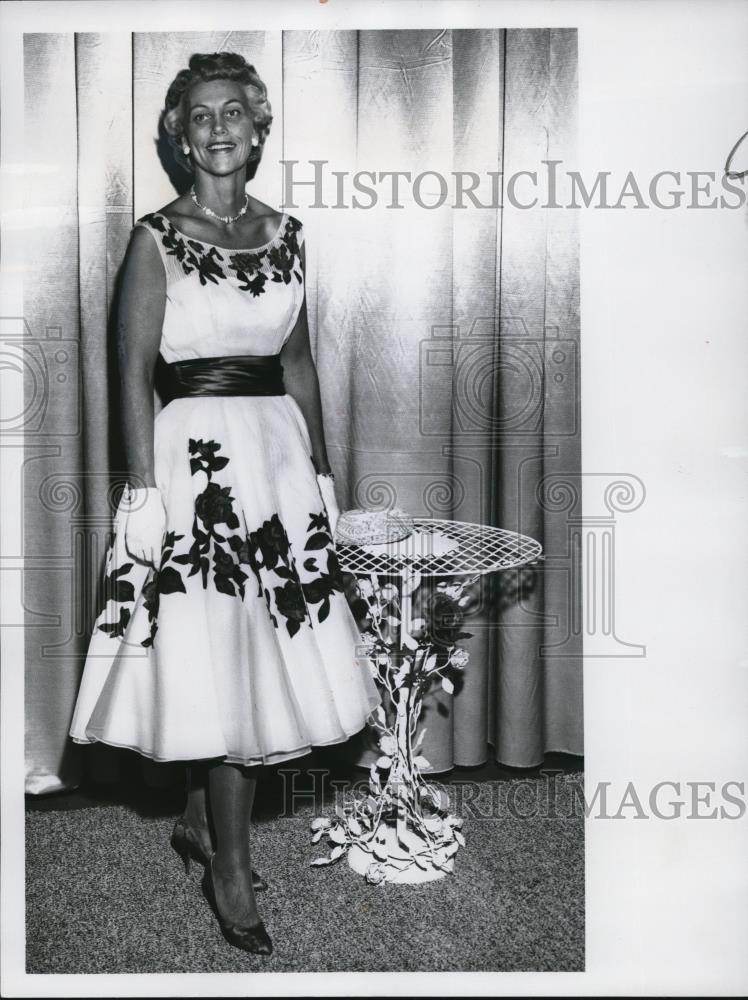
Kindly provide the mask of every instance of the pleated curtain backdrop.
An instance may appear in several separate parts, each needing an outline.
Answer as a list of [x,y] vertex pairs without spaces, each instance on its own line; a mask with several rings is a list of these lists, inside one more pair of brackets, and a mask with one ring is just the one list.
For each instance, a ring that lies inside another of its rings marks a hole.
[[[547,494],[580,474],[578,239],[574,211],[546,208],[492,207],[454,205],[453,173],[471,171],[482,178],[475,194],[484,205],[509,176],[554,160],[575,169],[577,39],[574,30],[433,30],[32,35],[25,36],[27,267],[24,275],[26,338],[48,367],[41,418],[26,440],[24,549],[33,565],[25,574],[27,790],[35,794],[75,785],[85,773],[111,775],[121,751],[71,746],[67,733],[93,617],[116,485],[123,473],[112,328],[118,274],[134,219],[171,201],[190,181],[170,163],[157,121],[168,85],[193,51],[237,50],[256,66],[268,88],[275,121],[250,193],[301,218],[306,227],[310,329],[321,384],[327,440],[342,509],[393,502],[415,515],[492,524],[530,534],[544,545],[542,566],[483,579],[477,611],[466,623],[470,660],[459,695],[433,694],[428,701],[425,754],[438,772],[493,760],[519,767],[539,764],[548,750],[583,753],[579,553],[571,546],[567,505],[547,503]],[[378,204],[356,210],[352,177],[357,172],[427,171],[417,200],[406,182],[393,203],[391,182],[376,184]],[[445,206],[430,210],[440,193],[438,173],[451,184]],[[363,764],[370,751],[351,745]]]

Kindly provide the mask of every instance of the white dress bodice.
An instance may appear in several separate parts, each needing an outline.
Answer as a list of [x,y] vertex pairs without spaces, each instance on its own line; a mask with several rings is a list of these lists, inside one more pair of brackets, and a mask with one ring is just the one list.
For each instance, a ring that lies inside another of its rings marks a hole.
[[153,211],[134,223],[149,230],[156,241],[166,274],[166,305],[159,353],[167,363],[199,358],[241,355],[277,355],[294,328],[304,297],[304,277],[300,251],[304,238],[302,222],[284,212],[276,236],[263,246],[242,250],[224,248],[191,238],[181,232],[161,213]]

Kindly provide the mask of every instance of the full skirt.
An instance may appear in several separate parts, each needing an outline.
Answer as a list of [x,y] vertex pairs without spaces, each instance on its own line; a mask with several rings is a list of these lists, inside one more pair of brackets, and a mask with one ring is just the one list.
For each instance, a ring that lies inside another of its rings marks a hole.
[[134,750],[156,761],[214,759],[249,765],[275,763],[308,753],[312,747],[339,743],[361,730],[381,700],[345,593],[342,576],[312,461],[308,428],[296,400],[288,396],[200,397],[173,400],[154,421],[155,476],[167,514],[163,551],[157,570],[133,559],[125,547],[122,507],[118,510],[106,559],[104,589],[85,663],[70,733],[78,743],[101,742]]

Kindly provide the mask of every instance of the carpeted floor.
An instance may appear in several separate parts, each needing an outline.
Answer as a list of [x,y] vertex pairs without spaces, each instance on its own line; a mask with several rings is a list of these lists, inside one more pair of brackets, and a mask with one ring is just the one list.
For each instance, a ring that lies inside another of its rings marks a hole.
[[454,876],[422,886],[370,886],[343,861],[329,868],[310,868],[309,862],[322,853],[309,841],[309,821],[315,813],[309,804],[292,817],[261,817],[255,827],[253,864],[270,882],[269,891],[257,897],[276,951],[269,959],[251,956],[227,945],[200,890],[200,866],[187,876],[168,844],[174,816],[144,815],[130,806],[114,804],[68,810],[30,810],[27,814],[27,973],[97,973],[393,971],[571,971],[584,969],[584,819],[574,794],[582,794],[582,774],[559,775],[553,815],[522,819],[517,812],[544,812],[547,784],[543,776],[471,784],[466,794],[455,784],[450,785],[450,800],[464,819],[465,847],[458,852]]

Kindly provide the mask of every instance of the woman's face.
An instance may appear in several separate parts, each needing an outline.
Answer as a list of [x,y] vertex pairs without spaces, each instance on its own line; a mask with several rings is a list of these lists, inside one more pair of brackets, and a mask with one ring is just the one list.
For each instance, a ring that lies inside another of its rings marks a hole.
[[186,120],[186,137],[190,146],[193,164],[212,174],[226,175],[244,167],[252,151],[251,141],[254,131],[247,92],[244,86],[237,82],[226,80],[215,80],[208,82],[201,82],[192,86],[187,97],[188,113]]

